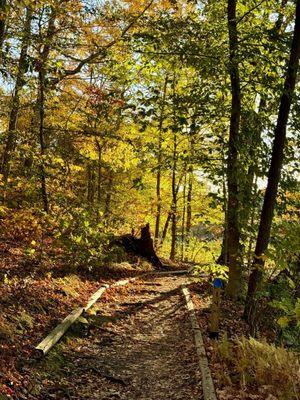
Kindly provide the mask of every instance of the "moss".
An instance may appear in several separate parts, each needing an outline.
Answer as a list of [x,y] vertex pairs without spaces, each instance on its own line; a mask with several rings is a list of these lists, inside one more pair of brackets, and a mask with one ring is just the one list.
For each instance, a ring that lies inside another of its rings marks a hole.
[[16,327],[13,323],[9,321],[5,318],[0,316],[0,342],[3,341],[9,341],[13,339],[16,333]]
[[74,275],[69,275],[63,278],[59,278],[56,280],[57,284],[64,294],[71,297],[75,298],[79,297],[78,288],[80,284],[78,277]]
[[17,326],[22,328],[20,329],[32,329],[34,325],[34,321],[31,315],[26,312],[25,310],[21,310],[17,317],[16,316],[16,321],[17,321],[19,326]]
[[61,371],[69,365],[71,365],[70,361],[66,357],[63,352],[65,345],[63,344],[59,344],[49,352],[49,353],[39,364],[39,374],[45,377],[51,376],[51,378],[55,377],[59,377],[61,375]]

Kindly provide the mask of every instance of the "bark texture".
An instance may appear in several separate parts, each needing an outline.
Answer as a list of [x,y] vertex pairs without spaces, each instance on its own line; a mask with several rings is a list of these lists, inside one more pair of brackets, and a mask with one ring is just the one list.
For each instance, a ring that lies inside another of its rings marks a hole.
[[27,6],[26,11],[25,22],[23,31],[23,35],[21,48],[18,65],[18,70],[16,78],[16,82],[12,98],[10,115],[9,117],[8,132],[5,144],[1,162],[1,172],[3,176],[4,183],[7,183],[10,171],[10,167],[12,155],[15,144],[16,138],[16,133],[18,116],[20,105],[20,96],[22,88],[25,83],[25,79],[24,79],[27,68],[27,56],[30,40],[31,31],[32,9]]
[[0,42],[0,66],[2,63],[2,48],[5,36],[6,23],[7,15],[7,1],[5,0],[0,0]]
[[284,150],[286,138],[286,132],[289,114],[293,97],[299,65],[300,45],[300,0],[297,0],[296,7],[296,12],[295,25],[289,60],[283,91],[281,95],[280,103],[273,144],[271,162],[268,174],[268,181],[263,204],[260,220],[259,230],[257,238],[253,263],[253,269],[250,275],[245,310],[245,316],[247,320],[253,324],[255,319],[255,296],[262,280],[264,263],[264,255],[268,247],[277,194],[284,157]]
[[163,91],[161,106],[159,123],[158,130],[158,149],[157,168],[156,185],[157,207],[156,215],[155,230],[154,238],[155,242],[155,246],[157,247],[159,240],[160,229],[161,211],[162,200],[161,197],[161,189],[162,157],[162,132],[164,117],[164,113],[166,97],[168,78],[166,75],[164,84]]
[[236,0],[228,0],[228,16],[229,48],[229,63],[232,99],[231,106],[230,128],[229,137],[229,149],[227,169],[228,196],[227,223],[227,244],[229,272],[229,279],[226,292],[229,297],[235,298],[238,294],[239,289],[241,282],[241,269],[239,251],[240,232],[239,221],[239,202],[238,171],[238,145],[241,109],[240,81],[237,55],[238,47],[238,38],[236,12]]

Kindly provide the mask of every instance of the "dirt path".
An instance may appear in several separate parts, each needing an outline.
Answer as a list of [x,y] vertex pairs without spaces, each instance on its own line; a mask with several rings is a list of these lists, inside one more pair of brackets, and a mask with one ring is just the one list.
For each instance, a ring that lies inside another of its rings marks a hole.
[[186,281],[184,277],[164,277],[162,278],[151,278],[147,281],[131,284],[127,287],[111,290],[98,304],[98,314],[87,317],[89,324],[83,323],[52,352],[39,365],[36,371],[34,381],[29,399],[93,399],[160,400],[165,399],[176,400],[201,399],[201,389],[200,376],[192,333],[188,316],[179,286]]

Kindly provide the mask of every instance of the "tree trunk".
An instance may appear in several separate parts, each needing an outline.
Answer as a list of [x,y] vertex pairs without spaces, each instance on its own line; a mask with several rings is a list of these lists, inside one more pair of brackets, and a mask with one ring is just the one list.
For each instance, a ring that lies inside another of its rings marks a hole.
[[45,166],[45,162],[46,148],[44,131],[45,109],[45,95],[46,85],[47,63],[53,41],[53,37],[55,33],[55,25],[56,13],[54,8],[51,8],[51,12],[48,23],[48,26],[43,48],[40,53],[39,59],[37,63],[37,68],[39,72],[38,76],[39,80],[38,92],[37,101],[37,107],[39,115],[39,139],[41,159],[40,166],[41,195],[43,203],[43,208],[45,212],[49,212],[49,205],[47,189]]
[[[166,237],[168,231],[170,220],[171,222],[172,210],[172,204],[171,202],[170,210],[168,213],[164,226],[162,233],[161,239],[160,242],[160,246],[162,245]],[[176,189],[176,197],[178,194],[180,186],[183,176],[184,175],[181,175],[177,184]]]
[[[245,181],[242,189],[243,191],[243,202],[244,206],[240,218],[240,226],[242,227],[249,224],[250,215],[252,212],[251,207],[254,207],[256,195],[254,192],[255,169],[256,165],[255,163],[258,145],[261,141],[261,137],[264,127],[259,117],[266,107],[266,99],[261,96],[257,112],[257,119],[253,122],[253,126],[251,130],[252,139],[248,149],[246,150],[249,152],[248,157],[251,161],[247,171]],[[222,246],[222,250],[217,262],[223,265],[227,265],[228,259],[227,242],[227,228],[225,223]],[[278,35],[283,22],[283,14],[280,13],[274,27],[275,34]],[[282,0],[281,8],[284,9],[287,2],[286,0]],[[249,136],[249,131],[246,134],[245,140],[247,140]],[[249,121],[244,121],[247,126]],[[246,206],[248,203],[250,206]]]
[[216,261],[216,263],[220,264],[221,265],[227,265],[228,263],[228,244],[227,223],[228,197],[226,181],[226,158],[224,148],[224,146],[222,146],[222,164],[223,168],[222,169],[223,177],[222,181],[223,191],[223,199],[224,197],[223,205],[223,209],[225,217],[224,220],[224,228],[220,255]]
[[[258,108],[257,113],[253,122],[251,142],[249,144],[249,149],[247,149],[248,156],[250,160],[250,164],[247,169],[245,175],[245,181],[243,187],[241,190],[242,192],[244,205],[240,223],[242,227],[247,226],[250,218],[251,212],[255,202],[256,192],[254,184],[255,180],[256,161],[256,157],[259,145],[261,142],[261,136],[264,129],[264,125],[260,119],[260,114],[265,111],[266,105],[266,99],[263,97],[261,97]],[[249,134],[249,132],[245,132],[244,137]],[[247,120],[245,122],[247,125]]]
[[12,105],[9,118],[8,132],[2,156],[1,167],[1,172],[3,176],[4,183],[7,183],[10,171],[10,167],[12,154],[15,144],[16,138],[16,134],[17,122],[20,104],[20,96],[21,90],[24,85],[24,76],[26,72],[27,66],[27,54],[30,41],[31,25],[32,15],[32,11],[31,7],[26,7],[26,16],[25,23],[23,31],[23,36],[19,60],[18,65],[18,69],[15,86],[12,98]]
[[177,161],[177,134],[174,130],[173,137],[173,157],[172,180],[172,196],[171,219],[171,243],[170,260],[174,260],[176,255],[177,227],[177,196],[176,183]]
[[158,158],[157,165],[156,188],[157,206],[156,217],[155,227],[154,242],[156,248],[158,246],[159,238],[161,211],[162,200],[161,197],[161,179],[162,165],[161,167],[162,159],[162,130],[164,118],[164,113],[166,96],[168,77],[166,74],[163,91],[160,116],[158,130]]
[[[247,252],[246,257],[247,271],[250,271],[251,265],[253,248],[254,240],[254,235],[250,234]],[[257,183],[257,176],[254,183],[254,190],[255,192],[253,194],[252,201],[253,205],[252,206],[251,215],[249,216],[250,220],[249,222],[248,222],[250,226],[253,226],[255,222],[255,217],[257,209],[256,210],[254,202],[255,196],[258,196]]]
[[47,190],[46,181],[46,177],[44,163],[45,151],[46,149],[44,137],[44,127],[45,109],[44,111],[45,103],[45,98],[44,94],[45,86],[45,75],[44,71],[39,71],[39,96],[38,94],[39,102],[39,130],[40,152],[41,156],[40,167],[41,191],[42,198],[43,202],[43,207],[44,211],[48,213],[49,209]]
[[228,284],[226,288],[226,292],[229,297],[236,298],[238,294],[241,282],[241,270],[239,248],[240,235],[239,220],[238,216],[239,208],[238,165],[238,144],[241,109],[240,82],[237,56],[238,44],[238,39],[236,13],[236,0],[228,0],[228,21],[229,43],[229,65],[231,85],[231,92],[232,96],[230,124],[229,141],[229,149],[227,169],[228,193],[227,224],[227,233],[229,276]]
[[94,179],[95,181],[94,167],[93,163],[89,159],[87,166],[87,201],[89,205],[93,205],[94,201]]
[[187,247],[189,246],[189,242],[191,229],[192,215],[192,200],[193,184],[194,174],[193,167],[194,147],[195,139],[193,135],[193,133],[189,141],[190,148],[189,151],[189,156],[188,177],[187,199],[186,212],[186,241]]
[[98,139],[96,139],[96,145],[98,153],[98,167],[97,186],[97,197],[98,207],[100,207],[101,197],[102,178],[102,154],[103,146],[101,146]]
[[2,56],[3,58],[2,49],[5,36],[6,23],[7,15],[7,1],[5,0],[0,0],[0,66],[2,63]]
[[185,227],[186,221],[186,196],[187,176],[187,171],[185,171],[184,174],[183,194],[183,207],[182,212],[181,231],[181,261],[185,260],[184,259],[185,243],[185,231],[186,225]]
[[284,157],[284,151],[286,136],[286,131],[291,104],[296,82],[297,73],[299,64],[300,46],[300,0],[297,0],[296,7],[296,12],[295,25],[288,66],[283,91],[281,97],[273,145],[271,162],[268,174],[268,180],[267,187],[265,192],[263,205],[260,220],[259,230],[257,238],[253,263],[253,269],[249,277],[248,290],[245,309],[245,317],[249,322],[254,323],[255,319],[255,297],[263,276],[264,259],[264,255],[268,247],[278,188]]
[[105,204],[104,214],[104,218],[106,222],[106,225],[108,225],[108,222],[110,214],[110,209],[112,192],[113,176],[111,171],[109,171],[108,184],[106,195]]
[[102,157],[103,145],[100,145],[98,138],[96,138],[96,145],[98,153],[98,162],[97,185],[97,219],[98,223],[100,219],[101,201],[102,181],[103,181],[102,170]]

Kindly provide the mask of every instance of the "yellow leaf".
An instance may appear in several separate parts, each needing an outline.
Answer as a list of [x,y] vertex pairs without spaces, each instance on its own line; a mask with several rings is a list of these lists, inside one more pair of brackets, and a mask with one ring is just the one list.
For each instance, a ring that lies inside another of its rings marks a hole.
[[279,327],[284,328],[288,327],[289,323],[289,318],[285,316],[283,317],[278,318],[277,323],[281,326]]

